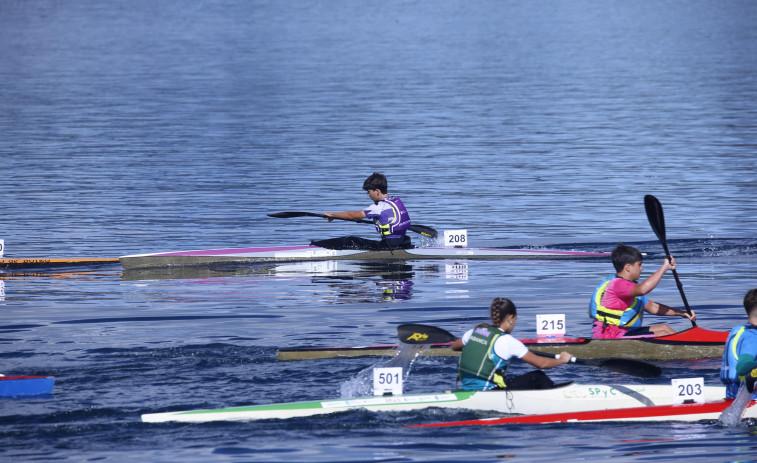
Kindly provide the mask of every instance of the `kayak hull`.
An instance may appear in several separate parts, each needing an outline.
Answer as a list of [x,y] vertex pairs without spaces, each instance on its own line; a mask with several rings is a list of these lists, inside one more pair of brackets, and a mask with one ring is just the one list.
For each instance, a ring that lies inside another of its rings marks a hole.
[[51,394],[54,384],[54,378],[45,376],[2,376],[0,379],[0,397],[30,396],[35,395]]
[[[453,422],[412,425],[407,427],[432,427],[477,426],[519,424],[536,424],[594,422],[645,422],[674,421],[693,422],[707,420],[718,420],[723,412],[732,404],[733,400],[724,400],[708,401],[704,403],[699,403],[645,407],[633,407],[613,410],[591,411],[568,413],[539,414],[459,421]],[[752,401],[744,412],[742,418],[757,418],[757,401]]]
[[604,252],[592,252],[549,250],[472,248],[435,248],[437,247],[373,251],[365,250],[335,250],[314,246],[281,246],[271,247],[195,250],[145,254],[128,255],[118,258],[126,270],[171,267],[182,267],[275,262],[316,261],[333,260],[369,260],[373,261],[388,260],[448,259],[519,259],[527,258],[542,259],[567,259],[606,258],[611,254]]
[[[529,414],[542,413],[546,410],[563,413],[592,410],[607,410],[632,407],[646,407],[673,403],[673,390],[670,385],[586,385],[569,383],[552,389],[538,390],[455,391],[429,394],[414,394],[286,403],[248,406],[221,409],[142,414],[142,422],[172,422],[248,421],[264,419],[283,419],[321,415],[360,409],[371,411],[403,412],[434,407],[446,409],[461,409],[496,412],[511,414]],[[704,393],[707,400],[721,400],[725,394],[725,387],[707,386]]]
[[[695,327],[667,336],[652,338],[617,339],[557,338],[520,339],[526,346],[533,350],[550,353],[557,353],[567,351],[579,358],[591,359],[617,357],[662,361],[669,360],[687,360],[705,358],[717,358],[722,356],[724,345],[728,335],[728,331],[716,331]],[[395,356],[397,344],[356,347],[303,347],[280,349],[276,352],[278,360],[285,361],[318,359],[340,357],[375,356]],[[461,352],[451,351],[449,343],[431,345],[428,349],[421,351],[421,355],[430,356],[459,356]]]
[[0,269],[35,268],[60,267],[71,266],[82,266],[108,264],[118,264],[119,258],[0,258]]

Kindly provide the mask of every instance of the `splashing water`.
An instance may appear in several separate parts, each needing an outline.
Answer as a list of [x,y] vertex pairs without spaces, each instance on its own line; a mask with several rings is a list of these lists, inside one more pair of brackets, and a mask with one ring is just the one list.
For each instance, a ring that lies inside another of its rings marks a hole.
[[743,383],[738,392],[736,397],[730,406],[722,412],[717,422],[722,426],[729,427],[740,425],[743,414],[751,400],[751,392],[750,394]]
[[428,349],[431,345],[422,344],[414,345],[399,343],[397,354],[390,360],[378,363],[362,370],[349,380],[343,383],[340,387],[340,398],[346,398],[365,397],[373,394],[373,369],[378,368],[401,367],[403,372],[403,382],[408,377],[413,363],[423,350]]

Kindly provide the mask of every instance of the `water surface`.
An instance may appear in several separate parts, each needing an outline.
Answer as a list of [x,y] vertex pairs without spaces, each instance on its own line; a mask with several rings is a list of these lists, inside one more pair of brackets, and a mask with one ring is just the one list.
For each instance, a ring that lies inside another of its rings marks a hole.
[[[472,245],[608,251],[620,240],[646,251],[645,274],[657,268],[664,254],[644,215],[643,195],[654,194],[664,205],[668,239],[687,297],[704,328],[726,330],[743,321],[742,297],[755,284],[757,133],[757,9],[750,1],[574,1],[316,1],[28,2],[12,0],[0,4],[0,153],[3,164],[3,232],[7,257],[106,257],[171,250],[297,244],[350,233],[371,237],[372,227],[314,219],[270,219],[265,214],[285,210],[324,211],[353,210],[368,205],[361,183],[374,170],[388,175],[390,192],[402,197],[416,223],[443,229],[467,229]],[[626,461],[728,461],[754,458],[754,423],[727,429],[714,423],[565,425],[406,430],[408,424],[471,418],[481,414],[432,410],[406,414],[353,413],[297,420],[199,425],[142,424],[141,413],[337,397],[343,383],[380,360],[364,358],[283,363],[276,360],[277,347],[392,343],[397,323],[429,323],[459,334],[482,320],[493,297],[511,297],[521,313],[515,335],[533,337],[537,313],[566,313],[569,335],[589,334],[586,304],[595,284],[612,271],[610,263],[537,260],[459,263],[441,260],[380,265],[360,262],[259,266],[200,272],[127,273],[118,265],[3,272],[0,308],[1,373],[55,375],[53,396],[0,401],[0,456],[16,460],[205,461],[541,461],[621,458]],[[405,386],[410,393],[455,388],[455,360],[422,358],[415,363]],[[703,376],[707,384],[718,384],[718,359],[663,363],[662,384],[676,377]],[[549,372],[558,381],[625,383],[641,381],[588,368],[562,367]],[[652,294],[654,300],[681,307],[681,295],[668,275]]]

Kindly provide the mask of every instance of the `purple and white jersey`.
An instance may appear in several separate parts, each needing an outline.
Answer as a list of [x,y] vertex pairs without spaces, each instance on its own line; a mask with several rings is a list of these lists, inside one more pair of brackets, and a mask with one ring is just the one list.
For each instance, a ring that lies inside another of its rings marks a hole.
[[363,211],[368,219],[373,219],[377,229],[382,236],[389,239],[398,238],[404,236],[411,223],[409,214],[402,202],[399,198],[387,196],[376,204],[370,206]]

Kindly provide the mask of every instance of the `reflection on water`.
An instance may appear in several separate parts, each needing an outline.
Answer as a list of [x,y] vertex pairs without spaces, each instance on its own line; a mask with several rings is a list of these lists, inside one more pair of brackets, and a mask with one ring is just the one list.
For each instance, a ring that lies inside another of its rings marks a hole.
[[[181,267],[125,270],[120,278],[124,281],[192,280],[220,280],[228,278],[243,278],[247,277],[298,280],[306,281],[318,287],[321,292],[328,289],[321,300],[338,303],[404,301],[412,300],[416,279],[443,279],[447,284],[454,285],[466,284],[468,277],[468,261],[443,260],[430,262],[411,263],[406,261],[359,261],[333,260],[286,263],[270,263],[250,265],[221,265],[205,267]],[[454,297],[465,297],[467,290],[460,286],[452,286],[444,291]]]

